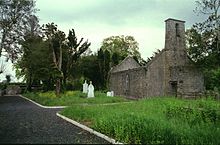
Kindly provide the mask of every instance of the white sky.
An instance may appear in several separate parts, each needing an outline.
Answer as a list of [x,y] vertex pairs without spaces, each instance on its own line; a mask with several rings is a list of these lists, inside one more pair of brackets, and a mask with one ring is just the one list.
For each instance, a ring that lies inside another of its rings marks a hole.
[[200,21],[201,17],[197,16],[193,11],[196,6],[195,0],[37,0],[36,5],[40,10],[37,14],[40,19],[40,24],[44,24],[53,22],[58,25],[58,28],[63,31],[68,35],[68,30],[74,28],[78,39],[82,37],[89,40],[91,43],[91,51],[97,51],[100,47],[103,39],[114,35],[129,35],[133,36],[139,44],[139,50],[142,56],[145,60],[152,55],[152,53],[157,49],[161,49],[164,47],[165,27],[164,21],[168,18],[173,18],[182,20],[186,21],[186,28],[190,28],[194,23]]
[[[41,25],[53,22],[58,25],[58,29],[64,31],[68,35],[69,29],[74,29],[78,40],[82,37],[86,40],[87,39],[91,44],[90,49],[95,52],[99,49],[103,40],[108,37],[118,35],[129,35],[134,36],[135,40],[139,43],[139,50],[143,59],[147,60],[147,57],[151,57],[155,50],[164,48],[165,28],[164,20],[171,18],[178,19],[186,21],[186,29],[190,28],[194,23],[202,21],[202,17],[193,12],[196,6],[195,0],[36,0],[36,6],[40,11],[37,12],[37,16],[39,17]],[[8,71],[5,73],[14,75],[8,66]]]

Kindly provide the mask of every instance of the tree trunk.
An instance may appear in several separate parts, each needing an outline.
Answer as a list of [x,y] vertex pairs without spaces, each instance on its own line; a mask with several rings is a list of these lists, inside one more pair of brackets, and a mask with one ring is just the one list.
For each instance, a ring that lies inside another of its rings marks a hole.
[[2,53],[2,52],[4,45],[3,44],[5,40],[6,36],[6,32],[3,28],[2,38],[0,44],[0,58]]
[[[56,66],[57,66],[60,73],[62,73],[62,70],[61,71],[62,67],[62,48],[61,43],[63,42],[60,42],[60,52],[58,61],[56,61],[56,58],[55,51],[53,51],[54,57],[54,62]],[[59,96],[61,91],[61,81],[60,76],[58,79],[57,77],[56,84],[56,96]],[[64,74],[60,74],[62,75]]]
[[60,51],[59,54],[60,52],[58,63],[59,61],[58,67],[60,72],[62,68],[62,45],[61,47],[62,42],[60,42]]
[[32,85],[32,73],[28,72],[30,73],[27,81],[27,86],[26,90],[28,91],[32,91],[31,87]]
[[56,81],[56,96],[59,96],[60,95],[61,85],[61,81],[62,80],[58,79]]
[[[60,94],[60,80],[61,79],[57,78],[56,82],[55,86],[56,84],[56,88],[55,92],[56,96],[59,96]],[[60,71],[58,63],[56,57],[55,51],[53,48],[53,61],[55,66],[56,66],[59,71]]]

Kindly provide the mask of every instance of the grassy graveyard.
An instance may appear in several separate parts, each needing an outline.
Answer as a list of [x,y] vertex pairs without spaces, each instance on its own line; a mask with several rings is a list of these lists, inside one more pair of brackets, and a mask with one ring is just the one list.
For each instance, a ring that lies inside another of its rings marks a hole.
[[48,106],[70,106],[76,104],[96,104],[115,103],[122,102],[126,102],[130,101],[122,97],[117,96],[111,97],[105,95],[107,94],[100,91],[96,91],[95,93],[95,97],[93,98],[87,98],[86,94],[85,94],[80,91],[67,91],[58,97],[55,95],[54,91],[49,91],[51,92],[43,92],[45,93],[37,92],[39,93],[29,92],[22,95],[43,105]]
[[[70,106],[59,112],[63,115],[77,121],[113,138],[121,142],[127,143],[156,144],[220,144],[220,102],[212,99],[213,98],[205,98],[194,100],[179,99],[172,97],[160,97],[144,99],[137,101],[131,101],[128,103],[119,103],[129,101],[119,96],[113,97],[107,97],[105,93],[99,91],[95,92],[95,98],[87,98],[87,96],[80,91],[68,91],[57,98],[54,92],[36,93],[27,93],[22,95],[33,100],[43,105],[50,106]],[[120,104],[108,105],[102,105],[109,103],[118,103]],[[79,105],[81,104],[89,104],[87,105]]]
[[126,143],[157,144],[220,144],[220,102],[218,102],[209,98],[208,99],[188,100],[169,97],[161,98],[155,98],[145,99],[126,104],[119,104],[108,106],[99,105],[85,106],[75,105],[64,109],[61,114],[80,122],[92,128],[117,140]]

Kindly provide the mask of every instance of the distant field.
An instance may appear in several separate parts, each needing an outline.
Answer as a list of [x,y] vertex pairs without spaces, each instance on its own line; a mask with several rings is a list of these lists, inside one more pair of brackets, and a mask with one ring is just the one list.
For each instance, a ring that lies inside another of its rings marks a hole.
[[55,93],[54,92],[36,93],[29,93],[21,94],[24,96],[41,104],[47,106],[70,106],[76,104],[100,104],[111,103],[121,102],[125,102],[130,101],[122,97],[117,96],[113,97],[107,97],[105,93],[99,92],[100,91],[95,92],[95,98],[86,98],[86,95],[79,91],[67,91],[67,92],[63,94],[62,93],[60,97],[56,97]]
[[160,98],[145,99],[126,104],[120,104],[108,106],[99,105],[87,106],[81,106],[77,105],[70,107],[64,109],[61,114],[80,122],[102,133],[112,137],[122,142],[127,143],[156,144],[220,144],[220,103],[211,99],[189,100],[178,99],[170,97]]

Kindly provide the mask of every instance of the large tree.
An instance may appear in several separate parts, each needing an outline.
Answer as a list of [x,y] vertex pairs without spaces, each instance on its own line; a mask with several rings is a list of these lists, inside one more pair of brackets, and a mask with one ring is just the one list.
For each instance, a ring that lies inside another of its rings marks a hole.
[[53,64],[52,64],[54,69],[53,73],[56,80],[56,91],[55,91],[57,96],[59,96],[61,91],[61,85],[63,77],[62,66],[62,60],[63,48],[65,40],[65,33],[59,30],[58,29],[56,24],[52,23],[47,23],[49,24],[43,25],[43,29],[47,40],[49,44],[49,47],[51,51],[53,60]]
[[102,85],[102,89],[106,89],[107,87],[109,73],[111,65],[111,59],[112,61],[110,51],[106,49],[106,50],[103,51],[101,48],[98,52],[98,57],[97,55],[99,67],[98,71],[99,69],[100,79],[100,84]]
[[209,17],[203,22],[197,23],[198,24],[194,25],[202,31],[212,31],[216,38],[216,48],[219,52],[220,46],[219,47],[220,41],[220,14],[219,16],[220,10],[220,0],[198,0],[197,2],[196,0],[197,6],[194,12],[198,12],[196,13],[206,15]]
[[220,0],[198,0],[200,1],[196,1],[197,6],[195,10],[198,14],[207,16],[207,18],[205,21],[194,24],[192,28],[188,30],[187,31],[187,42],[189,50],[189,54],[195,62],[199,63],[199,64],[213,67],[214,66],[219,66],[220,62],[220,56],[219,58],[220,52],[220,14],[219,16],[220,10]]
[[18,54],[22,53],[21,52],[19,41],[23,39],[25,27],[26,26],[28,22],[30,17],[33,15],[36,10],[34,7],[35,7],[35,0],[1,0],[0,3],[0,53],[0,57],[2,54],[3,50],[7,53],[6,57],[12,60],[12,62],[18,58]]
[[[86,78],[87,82],[92,81],[94,86],[98,89],[103,89],[103,85],[101,81],[102,79],[102,74],[100,74],[99,70],[98,72],[99,68],[99,64],[98,59],[96,53],[95,55],[91,54],[93,55],[89,55],[80,57],[78,61],[76,62],[73,73],[75,77],[74,82],[76,83],[74,84],[76,89],[81,89],[82,84]],[[76,82],[81,82],[81,84],[80,84]]]
[[[40,35],[42,34],[38,19],[36,16],[33,15],[29,17],[29,20],[25,26],[24,36],[22,41],[20,41],[21,47],[21,52],[22,50],[21,56],[17,61],[15,65],[15,66],[17,70],[17,76],[24,76],[27,84],[27,90],[31,91],[31,87],[35,81],[36,84],[38,82],[35,80],[41,80],[40,75],[42,71],[38,71],[42,69],[42,67],[45,63],[45,58],[49,58],[47,56],[43,56],[43,54],[48,52],[48,48]],[[47,50],[46,52],[45,52],[46,48]]]
[[220,79],[219,70],[220,72],[220,48],[219,50],[220,42],[220,14],[219,16],[220,10],[220,0],[198,0],[200,1],[196,1],[197,6],[195,10],[199,14],[208,17],[205,21],[194,24],[186,33],[186,38],[187,42],[188,52],[189,55],[196,64],[203,68],[203,71],[205,75],[205,80],[206,88],[209,89],[213,89],[214,87],[215,86],[220,88],[220,84],[219,81],[214,81]]
[[51,63],[52,65],[52,55],[50,55],[50,50],[48,46],[48,42],[41,40],[43,39],[39,36],[34,36],[26,35],[25,40],[22,44],[23,54],[17,61],[15,65],[14,65],[16,69],[16,76],[19,77],[23,77],[26,82],[28,91],[31,91],[31,86],[34,85],[39,85],[41,80],[44,84],[44,89],[46,90],[50,89],[51,85],[53,85],[54,84],[50,82],[52,81],[53,83],[52,73],[51,73],[53,69],[52,68]]
[[103,40],[101,47],[102,50],[108,50],[111,54],[116,53],[119,55],[120,59],[121,60],[128,56],[133,56],[137,58],[137,60],[141,62],[142,61],[141,56],[138,50],[139,49],[137,41],[135,40],[133,36],[126,36],[122,35],[120,36],[112,36],[107,38]]
[[67,39],[67,44],[64,49],[63,55],[64,55],[63,67],[62,68],[64,76],[64,85],[65,85],[68,78],[70,79],[74,79],[74,76],[72,72],[75,71],[76,68],[75,67],[76,63],[82,54],[86,52],[91,44],[88,40],[84,41],[83,42],[84,38],[80,38],[79,42],[76,35],[74,29],[70,30],[69,29],[69,33]]

